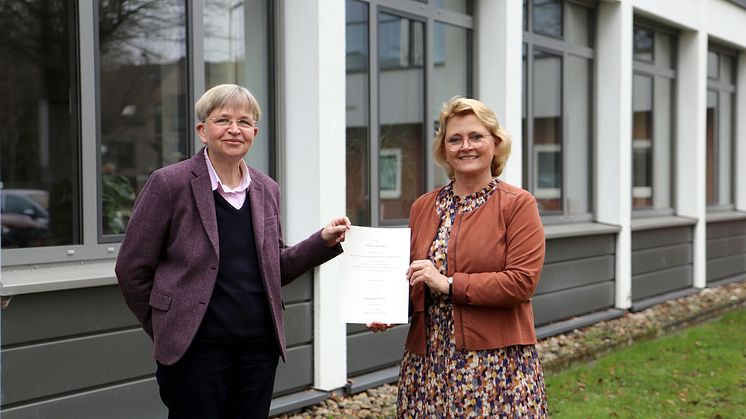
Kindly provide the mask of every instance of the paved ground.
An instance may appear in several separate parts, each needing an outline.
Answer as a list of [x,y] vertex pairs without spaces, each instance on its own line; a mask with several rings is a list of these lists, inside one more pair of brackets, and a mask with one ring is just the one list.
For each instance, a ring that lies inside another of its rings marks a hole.
[[[598,323],[588,327],[539,341],[538,348],[545,372],[558,371],[575,363],[586,362],[612,350],[714,318],[726,312],[742,307],[746,307],[746,280],[713,288],[707,288],[696,294],[666,302],[637,313],[628,313],[622,317]],[[306,408],[301,412],[276,417],[277,419],[324,418],[387,418],[395,416],[396,406],[396,384],[391,385],[387,384],[355,395],[345,396],[333,396],[322,403]]]

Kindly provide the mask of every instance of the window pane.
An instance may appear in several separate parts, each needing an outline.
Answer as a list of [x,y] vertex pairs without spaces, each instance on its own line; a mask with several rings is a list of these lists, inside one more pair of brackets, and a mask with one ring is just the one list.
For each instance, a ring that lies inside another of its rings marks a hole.
[[674,55],[673,53],[674,49],[673,40],[672,36],[661,32],[656,32],[655,39],[654,53],[656,66],[664,68],[675,68]]
[[708,51],[707,60],[707,72],[708,78],[714,79],[718,79],[719,75],[719,56],[716,52]]
[[733,57],[723,55],[721,62],[722,68],[722,72],[720,76],[720,80],[725,83],[735,83],[735,75],[733,71],[734,65],[734,61]]
[[368,17],[368,7],[366,3],[348,0],[346,4],[346,187],[346,213],[354,225],[370,225],[369,158],[369,96],[368,92],[369,80],[368,64],[369,60],[368,45],[369,22]]
[[144,184],[150,173],[161,167],[182,160],[188,156],[188,128],[187,77],[185,5],[182,1],[171,0],[155,2],[141,0],[122,3],[99,0],[100,95],[101,165],[102,234],[115,234],[124,233],[135,195]]
[[718,200],[717,191],[717,159],[716,161],[717,146],[716,131],[717,133],[718,100],[717,98],[718,94],[716,91],[708,90],[707,95],[706,128],[706,203],[709,205],[717,204]]
[[270,171],[270,152],[269,125],[271,110],[268,101],[269,96],[268,67],[269,62],[267,50],[268,36],[266,0],[205,0],[203,21],[204,27],[205,89],[226,83],[238,84],[247,87],[255,96],[262,110],[262,119],[260,129],[249,154],[245,158],[248,163],[266,173]]
[[652,190],[653,186],[652,161],[653,133],[653,81],[651,77],[633,75],[633,136],[632,140],[633,152],[633,208],[647,208],[652,207]]
[[457,12],[472,15],[472,0],[435,0],[434,4],[437,7]]
[[380,220],[407,219],[411,205],[416,198],[424,192],[424,96],[424,74],[422,64],[424,57],[424,23],[384,13],[379,13],[378,42],[379,48],[378,55],[380,71],[379,80],[379,117],[380,125],[379,148],[379,180]]
[[566,157],[567,165],[567,191],[566,196],[567,212],[571,214],[581,214],[590,212],[590,184],[591,175],[590,171],[591,155],[590,147],[591,137],[590,127],[592,114],[591,99],[592,65],[590,60],[570,55],[567,59],[567,73],[568,90],[573,93],[565,98],[566,108],[567,133],[568,137]]
[[652,30],[635,27],[633,37],[634,59],[652,62],[653,60],[653,48],[654,34]]
[[562,4],[561,0],[534,0],[533,16],[534,24],[533,32],[558,38],[563,37],[562,12]]
[[562,57],[536,50],[534,54],[534,95],[533,99],[534,125],[533,149],[534,155],[533,192],[537,198],[540,210],[547,212],[562,211],[562,140],[561,122],[562,114]]
[[[459,95],[467,97],[471,94],[469,87],[470,83],[469,53],[471,49],[467,30],[457,27],[436,22],[434,28],[435,38],[434,42],[435,56],[435,63],[433,77],[433,87],[432,110],[431,118],[435,121],[434,126],[437,130],[437,123],[441,108],[443,103],[454,96]],[[443,185],[449,182],[445,172],[441,167],[435,167],[435,185]]]
[[653,207],[659,209],[672,207],[671,193],[672,189],[672,149],[673,137],[672,133],[673,101],[673,80],[662,77],[656,77],[654,86],[653,159],[653,174],[654,178],[653,187]]
[[0,44],[0,127],[0,177],[3,189],[0,195],[2,227],[2,248],[13,248],[77,244],[81,243],[80,151],[77,66],[77,19],[74,3],[63,0],[49,0],[42,5],[37,2],[6,2],[6,12],[0,14],[0,25],[3,29],[3,40]]
[[567,34],[567,40],[574,45],[588,47],[592,46],[591,22],[590,18],[591,14],[589,9],[573,3],[567,3],[567,14],[565,27]]
[[718,123],[718,160],[717,164],[718,170],[718,203],[723,205],[732,203],[731,190],[731,180],[733,176],[731,160],[732,152],[732,142],[733,134],[732,130],[733,124],[732,118],[733,112],[733,94],[722,92],[719,94]]

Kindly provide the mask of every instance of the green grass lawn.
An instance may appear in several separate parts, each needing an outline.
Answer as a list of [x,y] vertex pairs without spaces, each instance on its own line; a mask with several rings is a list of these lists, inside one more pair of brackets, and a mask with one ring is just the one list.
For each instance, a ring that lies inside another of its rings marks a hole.
[[717,320],[651,341],[639,343],[605,356],[594,362],[545,376],[551,418],[678,418],[682,417],[703,418],[746,418],[746,308],[725,315]]

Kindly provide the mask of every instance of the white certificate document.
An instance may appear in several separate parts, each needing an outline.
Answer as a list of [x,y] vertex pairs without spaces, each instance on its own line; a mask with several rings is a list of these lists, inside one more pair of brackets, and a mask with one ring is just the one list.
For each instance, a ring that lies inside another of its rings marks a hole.
[[341,319],[348,323],[368,323],[372,322],[391,323],[408,323],[408,282],[405,275],[409,265],[410,228],[377,228],[353,226],[345,234],[344,251],[340,257],[342,265],[342,290]]

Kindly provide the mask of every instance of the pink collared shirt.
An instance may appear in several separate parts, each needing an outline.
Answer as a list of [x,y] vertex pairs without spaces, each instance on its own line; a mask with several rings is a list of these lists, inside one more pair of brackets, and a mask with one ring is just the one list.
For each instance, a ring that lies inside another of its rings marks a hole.
[[242,175],[241,181],[237,187],[232,189],[223,184],[211,163],[206,147],[204,152],[207,166],[212,188],[213,191],[217,189],[220,195],[230,204],[237,209],[240,209],[244,204],[247,194],[247,190],[250,184],[251,180],[249,173],[248,167],[245,162],[241,159],[240,164]]

